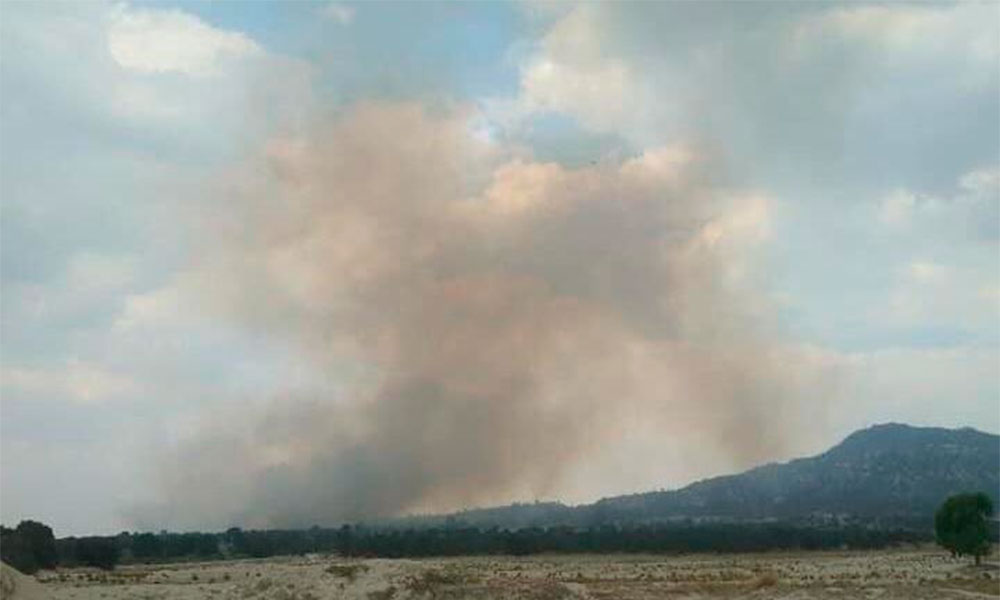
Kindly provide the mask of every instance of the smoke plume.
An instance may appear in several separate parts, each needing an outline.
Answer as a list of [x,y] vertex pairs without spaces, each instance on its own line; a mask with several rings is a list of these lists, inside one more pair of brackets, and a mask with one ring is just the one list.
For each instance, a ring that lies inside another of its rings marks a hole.
[[663,444],[692,444],[742,465],[776,454],[785,442],[780,413],[793,386],[767,340],[767,302],[756,290],[755,250],[767,241],[769,199],[728,186],[710,157],[693,148],[667,147],[628,159],[573,168],[538,161],[478,134],[468,113],[401,104],[361,104],[297,139],[277,140],[229,187],[224,211],[205,225],[212,237],[198,280],[214,312],[295,351],[303,365],[335,384],[315,390],[291,389],[273,396],[263,408],[219,416],[174,456],[166,471],[167,505],[214,525],[306,525],[561,494],[565,473],[628,438],[636,424],[654,428]]

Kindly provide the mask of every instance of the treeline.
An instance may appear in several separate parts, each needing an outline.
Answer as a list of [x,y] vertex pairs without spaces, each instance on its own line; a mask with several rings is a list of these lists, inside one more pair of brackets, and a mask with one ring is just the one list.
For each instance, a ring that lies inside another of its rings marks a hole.
[[221,533],[123,533],[109,537],[54,538],[49,527],[28,520],[14,529],[3,528],[3,560],[25,572],[58,566],[92,566],[109,569],[118,563],[149,563],[248,557],[258,558],[311,553],[334,553],[346,556],[392,558],[467,555],[527,555],[541,553],[647,553],[746,552],[771,550],[876,549],[899,544],[932,541],[931,534],[914,530],[869,528],[858,526],[820,528],[781,523],[683,523],[623,526],[608,525],[588,528],[561,527],[508,529],[459,526],[403,529],[360,525],[300,530],[243,530],[235,527]]
[[51,569],[59,562],[53,533],[51,528],[37,521],[24,520],[15,529],[0,526],[0,558],[4,562],[25,573],[33,573],[40,569]]
[[117,538],[96,536],[77,538],[73,537],[56,540],[50,527],[36,521],[24,520],[15,528],[0,527],[0,559],[24,573],[34,573],[41,569],[51,569],[57,566],[93,566],[110,570],[119,561],[121,550]]
[[925,533],[903,530],[879,530],[860,528],[811,529],[775,523],[761,524],[730,524],[649,525],[620,527],[611,525],[584,529],[567,527],[527,528],[514,530],[465,528],[447,529],[369,530],[357,529],[341,533],[342,541],[338,551],[349,556],[367,556],[388,558],[465,555],[528,555],[542,553],[678,553],[705,552],[745,552],[792,549],[813,550],[846,548],[855,549],[874,549],[906,543],[929,541],[930,537]]

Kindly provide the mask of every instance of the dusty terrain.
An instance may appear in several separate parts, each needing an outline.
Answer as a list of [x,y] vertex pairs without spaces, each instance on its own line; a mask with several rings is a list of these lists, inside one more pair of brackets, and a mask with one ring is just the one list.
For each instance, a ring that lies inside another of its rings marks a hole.
[[419,560],[356,560],[319,556],[146,566],[125,566],[108,573],[90,569],[69,569],[39,574],[48,597],[55,599],[171,599],[192,598],[278,600],[451,598],[556,599],[736,598],[833,599],[848,598],[919,599],[1000,597],[1000,572],[996,553],[980,569],[970,565],[968,560],[956,560],[935,549],[870,552],[780,553],[729,555],[655,556],[608,555],[592,556],[476,557]]

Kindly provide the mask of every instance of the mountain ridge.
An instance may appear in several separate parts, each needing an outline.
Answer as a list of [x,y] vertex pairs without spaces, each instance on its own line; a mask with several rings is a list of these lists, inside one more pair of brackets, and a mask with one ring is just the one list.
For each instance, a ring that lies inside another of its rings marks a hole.
[[782,520],[815,522],[924,523],[948,495],[964,491],[984,491],[997,503],[1000,487],[1000,436],[970,428],[919,427],[900,423],[884,423],[857,430],[826,451],[815,455],[761,465],[738,473],[707,478],[676,489],[644,492],[603,498],[592,503],[572,506],[553,501],[470,509],[445,515],[400,518],[410,524],[450,524],[475,526],[520,527],[570,525],[635,524],[685,520],[704,521],[741,521]]

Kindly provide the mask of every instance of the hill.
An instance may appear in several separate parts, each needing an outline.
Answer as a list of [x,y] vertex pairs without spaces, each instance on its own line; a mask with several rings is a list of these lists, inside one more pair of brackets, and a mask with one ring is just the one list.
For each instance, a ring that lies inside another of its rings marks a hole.
[[[94,538],[67,538],[56,540],[57,564],[109,566],[117,560],[136,561],[248,557],[334,552],[347,556],[408,557],[555,553],[586,553],[739,552],[849,548],[869,549],[933,540],[933,512],[947,496],[962,491],[985,491],[996,501],[1000,480],[1000,437],[969,429],[952,430],[888,424],[857,431],[823,454],[701,481],[677,490],[618,496],[579,506],[550,503],[517,504],[435,516],[421,516],[297,530],[245,530],[235,527],[220,533],[140,533]],[[995,541],[1000,535],[995,521],[990,534]]]
[[437,518],[420,518],[436,524],[444,522],[478,526],[517,527],[563,525],[581,526],[661,522],[689,519],[699,521],[743,521],[768,520],[838,522],[925,523],[946,496],[962,491],[985,491],[997,503],[1000,486],[1000,437],[969,428],[951,429],[884,424],[857,431],[823,454],[779,464],[768,464],[739,474],[710,478],[677,490],[642,493],[603,499],[593,504],[572,507],[557,503],[542,503],[473,510]]

